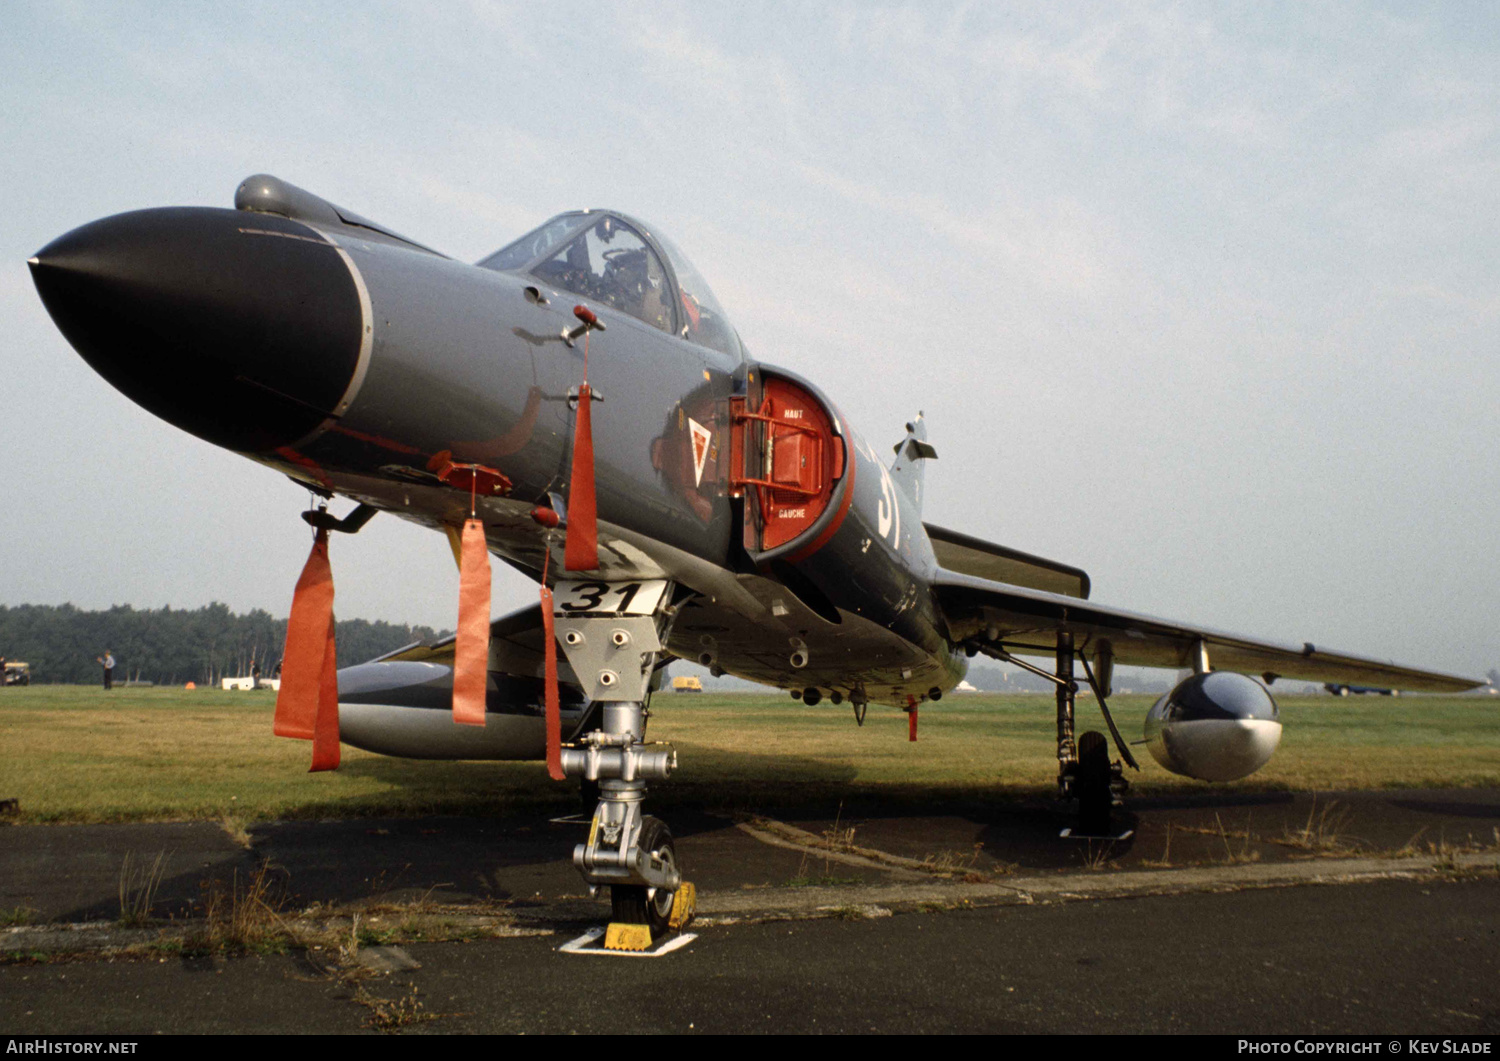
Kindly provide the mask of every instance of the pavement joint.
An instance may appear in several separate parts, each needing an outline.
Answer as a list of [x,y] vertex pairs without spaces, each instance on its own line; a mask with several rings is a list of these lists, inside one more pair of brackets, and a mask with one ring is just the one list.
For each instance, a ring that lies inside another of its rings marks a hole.
[[[1094,870],[975,883],[948,880],[852,886],[811,886],[795,889],[753,889],[700,893],[697,925],[707,927],[781,920],[885,917],[904,912],[1130,898],[1158,895],[1352,883],[1397,879],[1438,878],[1455,873],[1500,873],[1500,857],[1491,852],[1452,855],[1436,861],[1408,858],[1354,858],[1311,860],[1275,864],[1253,863],[1140,871]],[[109,921],[0,928],[0,956],[76,955],[121,956],[147,952],[202,931],[201,922],[188,919],[129,929]],[[464,918],[464,927],[487,939],[536,937],[599,921],[599,904],[571,900]],[[346,932],[349,918],[292,919],[307,935]]]
[[709,924],[825,915],[825,911],[877,905],[899,911],[959,906],[1027,905],[1052,901],[1079,901],[1194,892],[1321,884],[1353,883],[1371,880],[1442,876],[1451,870],[1500,871],[1500,858],[1492,853],[1461,854],[1436,863],[1424,860],[1367,858],[1316,860],[1279,864],[1241,863],[1218,866],[1140,871],[1086,871],[1048,876],[1016,877],[981,883],[945,882],[837,887],[812,887],[768,894],[768,890],[700,894],[698,923]]
[[[885,859],[874,857],[865,849],[840,850],[820,842],[813,835],[779,823],[761,821],[754,824],[740,822],[735,826],[751,837],[769,846],[801,852],[824,860],[857,867],[877,869],[899,879],[910,880],[926,879],[933,874],[920,872],[889,862],[890,855]],[[808,838],[803,840],[795,836],[776,835],[781,830]],[[781,829],[773,830],[777,825]]]
[[769,845],[801,851],[825,859],[868,868],[879,868],[900,879],[949,878],[969,876],[974,873],[973,867],[966,865],[945,865],[931,859],[916,859],[849,842],[837,842],[783,822],[765,818],[757,818],[750,822],[739,822],[736,827],[758,840]]

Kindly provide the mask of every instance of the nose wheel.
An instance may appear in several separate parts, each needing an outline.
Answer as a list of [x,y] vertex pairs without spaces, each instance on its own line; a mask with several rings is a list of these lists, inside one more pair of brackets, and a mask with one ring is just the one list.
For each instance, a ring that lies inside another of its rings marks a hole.
[[[666,933],[673,925],[673,913],[680,888],[620,884],[611,887],[612,923],[646,925],[654,938]],[[651,859],[660,861],[670,872],[676,870],[675,844],[668,827],[658,819],[649,816],[644,818],[638,843]]]

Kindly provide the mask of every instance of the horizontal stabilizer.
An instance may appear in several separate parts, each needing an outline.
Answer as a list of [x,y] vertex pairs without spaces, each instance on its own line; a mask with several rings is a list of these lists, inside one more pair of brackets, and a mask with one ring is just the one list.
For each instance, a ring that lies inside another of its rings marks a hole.
[[1212,669],[1274,678],[1280,677],[1319,682],[1351,683],[1419,692],[1462,692],[1486,684],[1480,680],[1410,668],[1388,662],[1324,650],[1311,644],[1278,644],[1109,607],[1063,595],[992,581],[947,569],[936,574],[931,583],[954,641],[994,643],[1013,655],[1053,657],[1059,631],[1071,632],[1076,647],[1089,656],[1108,641],[1114,664],[1168,668],[1192,667],[1195,647],[1201,641]]
[[924,524],[940,566],[948,570],[996,582],[1086,599],[1090,592],[1089,575],[1079,568],[1025,553],[930,524]]

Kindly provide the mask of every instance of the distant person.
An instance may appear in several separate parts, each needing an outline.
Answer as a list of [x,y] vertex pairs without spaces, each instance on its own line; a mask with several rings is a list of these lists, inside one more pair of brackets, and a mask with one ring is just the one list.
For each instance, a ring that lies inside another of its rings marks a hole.
[[103,669],[103,690],[110,690],[112,687],[112,672],[117,662],[108,648],[103,657],[96,657],[96,661],[100,663]]
[[9,683],[8,676],[6,670],[6,658],[0,654],[0,688]]
[[259,689],[261,686],[261,668],[258,661],[252,663],[251,673],[252,681],[252,689]]

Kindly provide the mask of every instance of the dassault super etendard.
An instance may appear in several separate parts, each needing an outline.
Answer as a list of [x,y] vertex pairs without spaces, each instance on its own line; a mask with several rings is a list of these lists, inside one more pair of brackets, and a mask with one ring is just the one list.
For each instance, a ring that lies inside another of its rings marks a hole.
[[[1269,685],[1280,677],[1431,691],[1461,691],[1481,683],[1297,644],[1270,643],[1094,604],[1084,571],[922,522],[923,466],[937,455],[920,415],[908,424],[889,465],[817,383],[750,356],[702,277],[660,230],[607,209],[563,213],[474,265],[457,261],[276,178],[260,174],[240,184],[232,208],[153,208],[101,219],[60,236],[29,261],[36,287],[60,331],[97,372],[141,406],[185,430],[358,507],[341,518],[321,507],[303,515],[319,532],[293,606],[276,731],[313,739],[316,766],[336,765],[339,741],[398,757],[547,759],[553,774],[598,786],[598,809],[573,859],[594,892],[610,888],[615,922],[662,932],[683,915],[685,887],[668,828],[641,811],[647,781],[666,779],[676,762],[670,747],[645,741],[645,706],[665,664],[676,658],[786,689],[809,704],[847,702],[860,722],[870,702],[917,712],[956,686],[977,653],[1030,668],[1055,683],[1060,796],[1078,801],[1080,832],[1105,833],[1133,759],[1107,711],[1116,663],[1192,670],[1147,716],[1147,746],[1166,768],[1208,781],[1243,777],[1267,762],[1281,730]],[[464,572],[458,635],[333,673],[327,535],[356,530],[385,511],[449,535]],[[486,587],[492,554],[543,584],[540,601],[491,622]],[[1075,695],[1084,682],[1093,693],[1109,733],[1075,733]]]

